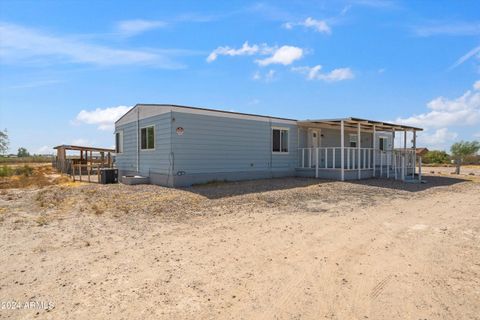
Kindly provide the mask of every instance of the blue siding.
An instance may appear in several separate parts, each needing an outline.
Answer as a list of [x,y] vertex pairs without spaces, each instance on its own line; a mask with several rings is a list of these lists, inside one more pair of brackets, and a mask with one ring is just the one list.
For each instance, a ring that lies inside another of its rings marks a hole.
[[136,139],[137,135],[136,130],[136,122],[132,122],[121,126],[116,126],[116,132],[123,131],[123,152],[116,155],[116,164],[117,168],[121,171],[136,171],[136,150],[137,146]]
[[[153,125],[155,128],[155,150],[140,150],[139,155],[139,174],[148,176],[152,173],[168,174],[170,165],[171,131],[171,124],[170,113],[160,115],[140,120],[139,124],[139,128]],[[117,155],[117,167],[122,171],[136,171],[137,161],[137,122],[132,122],[116,127],[116,131],[123,130],[123,153]]]
[[[191,174],[229,172],[249,172],[282,169],[294,169],[296,163],[297,141],[297,132],[296,125],[288,125],[280,123],[232,118],[211,116],[188,113],[173,112],[174,122],[172,141],[174,157],[174,174],[180,173]],[[286,127],[290,128],[289,139],[289,154],[276,155],[271,153],[271,126]],[[183,135],[178,135],[174,132],[176,127],[181,127],[185,130]]]

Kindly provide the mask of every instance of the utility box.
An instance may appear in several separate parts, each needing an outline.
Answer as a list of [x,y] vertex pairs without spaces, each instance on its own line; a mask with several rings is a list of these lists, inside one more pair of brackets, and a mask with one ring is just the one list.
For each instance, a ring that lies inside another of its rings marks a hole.
[[118,183],[118,169],[108,168],[103,168],[101,169],[100,170],[100,179],[99,183],[102,184],[109,184]]

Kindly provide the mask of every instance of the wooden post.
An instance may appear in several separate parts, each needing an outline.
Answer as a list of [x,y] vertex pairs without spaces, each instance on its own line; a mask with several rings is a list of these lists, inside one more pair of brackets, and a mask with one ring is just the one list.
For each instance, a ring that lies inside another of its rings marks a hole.
[[351,149],[347,148],[347,169],[351,170],[350,169],[350,164],[351,166],[350,159],[350,150]]
[[413,169],[412,178],[414,178],[416,171],[416,130],[413,130]]
[[81,164],[82,163],[78,164],[79,170],[79,180],[82,181],[82,169]]
[[357,146],[358,170],[358,179],[361,179],[361,126],[359,122],[357,125]]
[[422,159],[420,155],[418,159],[419,163],[419,175],[418,173],[419,182],[423,181],[422,180]]
[[376,125],[373,125],[373,150],[372,154],[373,158],[373,177],[377,176],[376,175],[376,139]]
[[325,168],[327,168],[327,163],[328,157],[327,159],[328,154],[327,150],[329,149],[325,147]]
[[397,180],[397,167],[396,169],[397,155],[394,153],[392,154],[393,158],[393,162],[394,176],[395,180]]
[[380,159],[380,177],[383,177],[383,151],[379,151]]
[[302,168],[305,168],[305,160],[304,162],[305,155],[305,151],[304,153],[305,149],[305,148],[300,149],[302,150]]
[[404,149],[402,163],[402,180],[406,179],[405,178],[405,169],[406,163],[405,159],[407,155],[407,130],[404,130]]
[[307,151],[308,149],[308,168],[311,168],[312,167],[311,163],[312,157],[312,148],[308,148]]
[[317,146],[315,149],[316,158],[315,169],[316,170],[315,173],[316,178],[318,178],[319,168],[319,149]]
[[344,122],[345,121],[341,120],[341,181],[343,181],[345,180],[345,176],[344,159]]
[[85,166],[87,166],[87,170],[88,180],[89,184],[91,182],[90,173],[91,166],[90,168],[88,164]]
[[332,149],[333,156],[333,160],[332,167],[334,170],[336,167],[336,150],[334,146]]

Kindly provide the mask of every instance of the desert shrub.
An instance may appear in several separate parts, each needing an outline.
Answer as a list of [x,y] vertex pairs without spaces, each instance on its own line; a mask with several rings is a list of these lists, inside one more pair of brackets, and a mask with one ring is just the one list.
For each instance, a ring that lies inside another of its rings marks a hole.
[[26,165],[19,167],[15,168],[15,175],[22,175],[27,176],[27,177],[32,175],[33,173],[33,168],[27,165]]
[[37,225],[40,226],[44,226],[48,224],[48,220],[46,216],[41,215],[36,218]]
[[427,164],[445,164],[450,162],[450,158],[448,154],[444,151],[432,150],[433,151],[428,151],[422,158],[422,162],[426,163]]
[[14,171],[9,167],[5,165],[4,164],[1,168],[0,166],[0,177],[5,177],[13,175]]
[[472,155],[465,157],[463,162],[466,164],[473,165],[479,165],[480,163],[480,155]]

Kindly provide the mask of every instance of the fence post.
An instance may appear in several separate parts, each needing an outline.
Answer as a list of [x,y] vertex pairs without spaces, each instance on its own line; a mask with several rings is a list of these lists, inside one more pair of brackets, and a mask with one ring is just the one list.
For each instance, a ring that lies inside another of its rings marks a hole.
[[380,177],[383,177],[383,151],[380,151]]
[[319,149],[318,147],[314,149],[317,151],[315,151],[316,155],[316,163],[315,165],[316,171],[315,175],[317,179],[318,178],[319,166]]
[[422,180],[422,157],[420,156],[418,157],[419,165],[419,173],[418,175],[420,183]]
[[332,168],[335,169],[336,167],[336,161],[335,156],[336,158],[336,151],[335,153],[336,149],[334,148],[332,148],[333,157]]
[[305,167],[304,154],[304,150],[306,149],[302,148],[301,151],[302,149],[302,163],[301,167],[304,168]]
[[325,148],[325,170],[327,168],[328,158],[328,151],[327,153],[328,148]]

